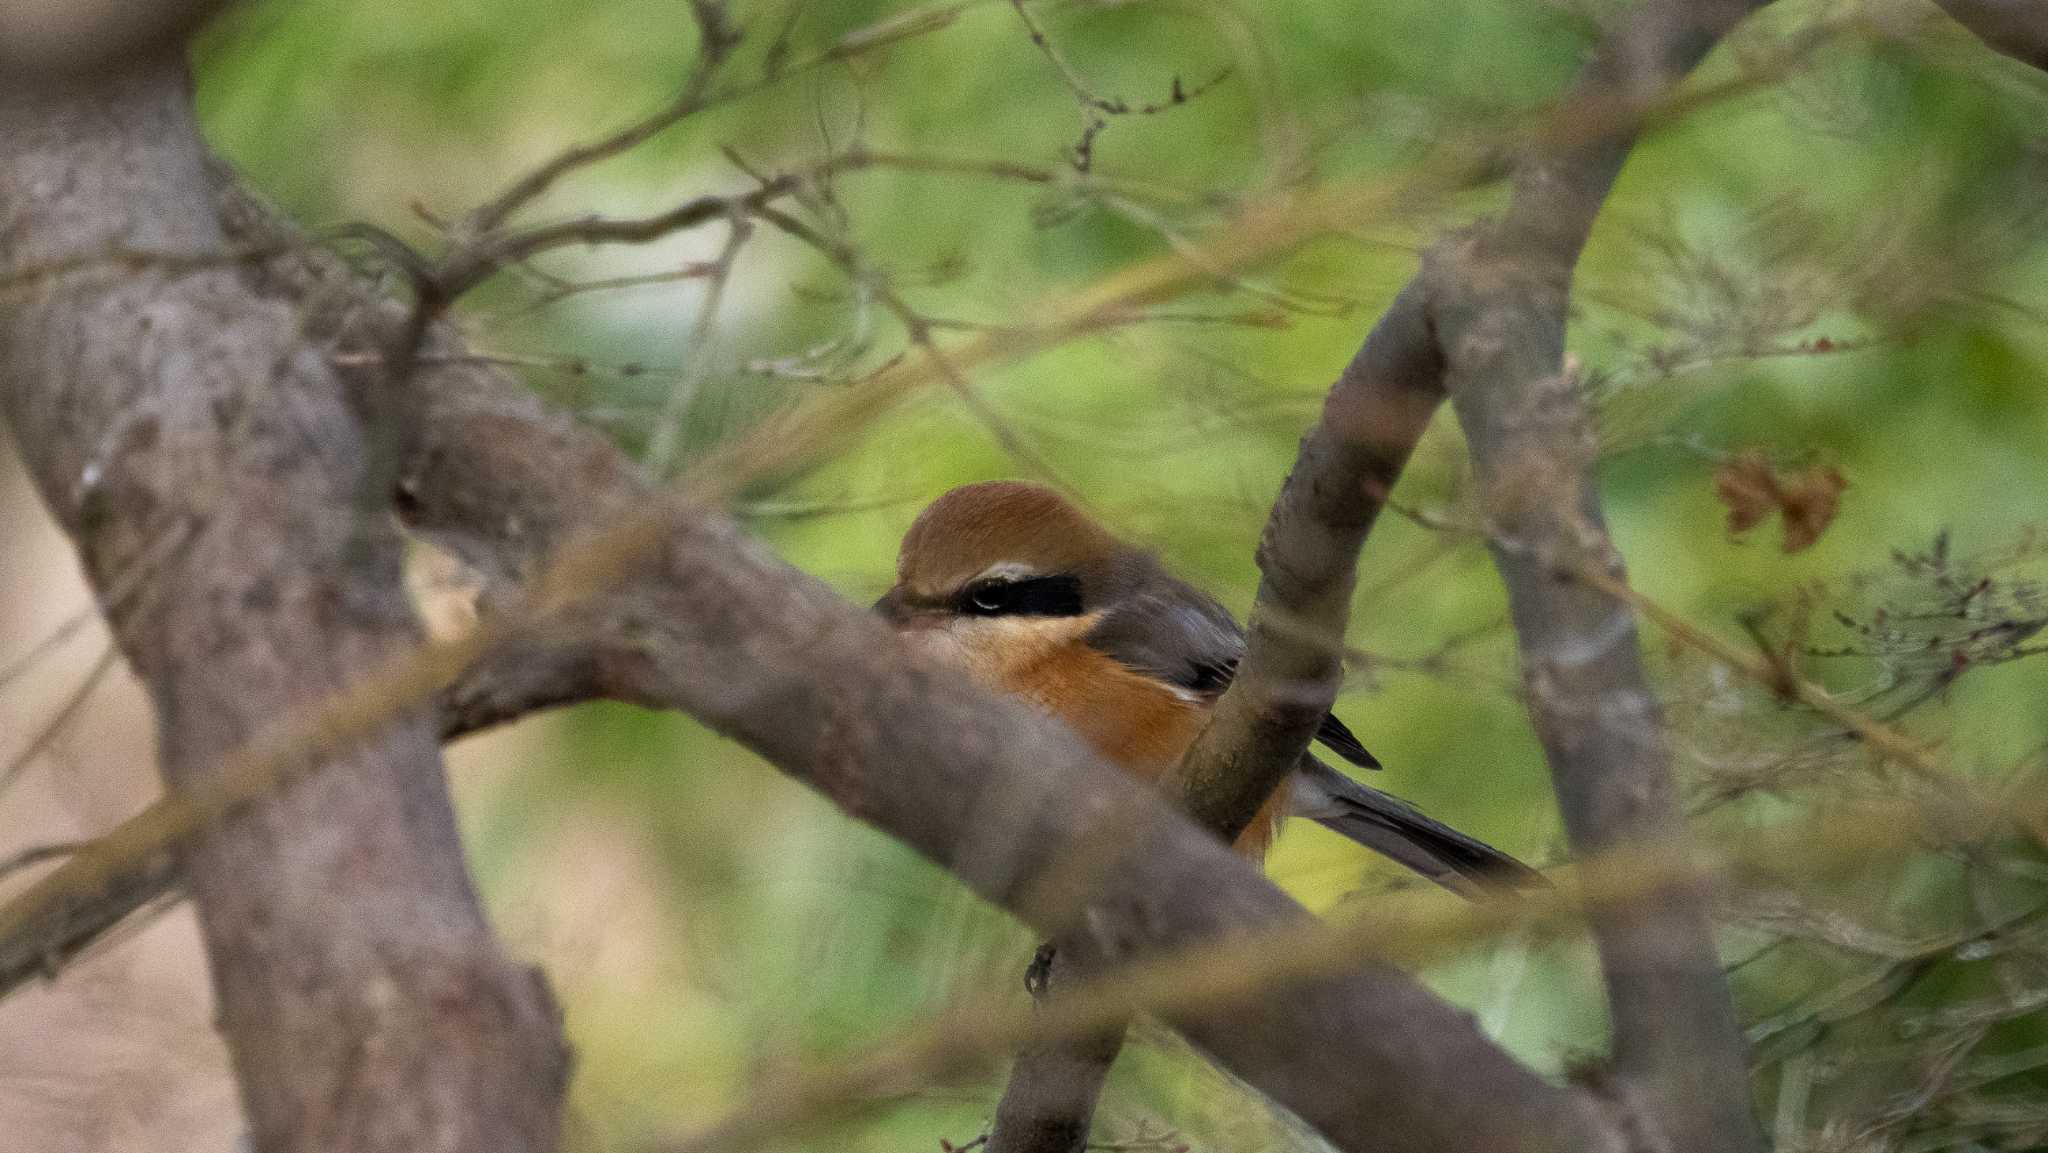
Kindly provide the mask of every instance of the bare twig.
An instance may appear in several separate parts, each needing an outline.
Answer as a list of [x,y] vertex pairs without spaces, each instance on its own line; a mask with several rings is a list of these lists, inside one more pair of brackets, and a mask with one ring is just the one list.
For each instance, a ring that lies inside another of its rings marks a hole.
[[962,368],[933,339],[934,322],[907,302],[888,281],[886,275],[868,265],[859,252],[848,243],[826,235],[785,212],[765,204],[753,208],[754,215],[824,255],[863,291],[872,295],[904,328],[907,338],[978,421],[989,430],[1001,447],[1035,476],[1058,483],[1058,476],[1050,464],[1024,441],[1010,424],[986,402]]
[[[1568,575],[1629,606],[1675,639],[1710,656],[1784,698],[1795,701],[1831,720],[1888,760],[1904,766],[1948,794],[1968,800],[1980,792],[1975,784],[1945,765],[1934,749],[1863,711],[1847,705],[1819,685],[1801,675],[1777,653],[1739,646],[1697,626],[1606,570],[1581,563],[1567,570]],[[1968,802],[1988,813],[1997,810],[1988,800]]]
[[0,858],[0,879],[26,868],[52,860],[64,858],[76,852],[83,846],[84,842],[62,842],[31,846]]
[[33,669],[46,658],[99,619],[98,611],[88,606],[65,618],[45,636],[4,666],[0,666],[0,692]]
[[1154,115],[1182,105],[1205,94],[1230,76],[1233,70],[1225,68],[1209,80],[1191,89],[1185,86],[1179,76],[1173,77],[1167,98],[1153,103],[1134,104],[1120,97],[1106,97],[1098,93],[1067,59],[1031,12],[1029,0],[1011,0],[1012,5],[1033,44],[1054,68],[1074,98],[1081,113],[1083,127],[1081,136],[1072,151],[1073,166],[1077,172],[1086,173],[1092,169],[1094,143],[1112,117],[1130,115]]
[[752,229],[745,216],[736,216],[729,222],[727,237],[709,272],[707,289],[691,328],[685,351],[686,364],[671,385],[651,437],[644,466],[650,478],[658,482],[667,477],[683,432],[683,426],[700,382],[712,369],[714,338],[718,315],[736,260]]
[[467,216],[458,230],[465,236],[480,236],[494,231],[514,214],[540,197],[564,177],[633,149],[706,107],[714,80],[741,40],[741,32],[733,25],[724,0],[690,0],[689,6],[699,37],[696,59],[689,76],[670,105],[601,139],[571,147],[528,173]]
[[114,664],[118,654],[110,643],[56,712],[0,770],[0,793],[4,793],[15,781],[19,774],[48,748],[51,744],[77,717]]
[[578,245],[633,244],[646,243],[713,222],[732,219],[797,189],[805,177],[789,173],[741,197],[704,196],[688,200],[666,211],[649,216],[623,219],[592,216],[511,232],[489,234],[452,252],[433,272],[433,279],[448,300],[458,298],[502,269],[553,249]]

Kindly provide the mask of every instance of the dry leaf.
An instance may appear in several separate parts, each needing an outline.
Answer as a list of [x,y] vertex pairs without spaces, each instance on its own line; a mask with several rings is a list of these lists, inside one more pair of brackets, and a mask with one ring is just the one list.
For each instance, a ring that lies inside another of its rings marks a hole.
[[1843,474],[1833,466],[1815,466],[1781,482],[1779,503],[1783,519],[1783,550],[1788,554],[1800,552],[1812,545],[1835,519],[1839,509],[1841,494],[1848,485]]
[[1760,524],[1778,504],[1777,479],[1767,458],[1759,451],[1751,450],[1729,458],[1714,474],[1716,495],[1728,508],[1727,530],[1732,534],[1740,534]]
[[1740,534],[1762,523],[1773,510],[1781,513],[1783,526],[1782,549],[1789,555],[1811,547],[1835,519],[1847,481],[1838,468],[1819,464],[1796,473],[1780,474],[1761,450],[1748,450],[1729,458],[1714,473],[1715,493],[1728,510],[1727,526],[1730,534]]

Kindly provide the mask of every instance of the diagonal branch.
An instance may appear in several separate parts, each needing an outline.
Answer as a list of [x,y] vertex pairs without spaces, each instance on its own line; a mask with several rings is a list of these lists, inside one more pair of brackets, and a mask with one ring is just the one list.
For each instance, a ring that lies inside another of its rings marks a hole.
[[1427,271],[1396,298],[1332,388],[1318,423],[1310,430],[1264,530],[1257,556],[1262,579],[1248,625],[1247,652],[1203,733],[1177,768],[1171,783],[1191,815],[1229,840],[1235,837],[1298,764],[1335,700],[1343,675],[1341,647],[1326,640],[1345,636],[1358,555],[1400,473],[1443,399],[1442,359],[1429,321]]

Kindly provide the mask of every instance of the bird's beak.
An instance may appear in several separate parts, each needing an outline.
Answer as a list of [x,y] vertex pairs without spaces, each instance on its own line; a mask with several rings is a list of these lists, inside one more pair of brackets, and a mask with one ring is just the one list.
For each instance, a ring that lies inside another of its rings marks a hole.
[[902,590],[900,586],[892,588],[881,596],[872,606],[873,611],[894,627],[902,627],[906,622],[908,616],[903,601]]
[[901,586],[891,588],[874,603],[872,610],[898,632],[908,634],[943,626],[950,618],[948,614],[920,605],[907,595]]

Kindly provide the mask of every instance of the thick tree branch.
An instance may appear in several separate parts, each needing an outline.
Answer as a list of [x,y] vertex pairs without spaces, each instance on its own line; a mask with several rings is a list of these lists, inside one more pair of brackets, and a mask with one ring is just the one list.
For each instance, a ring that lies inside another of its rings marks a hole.
[[[125,655],[147,683],[157,706],[165,777],[173,787],[202,786],[218,760],[284,713],[330,694],[415,641],[392,532],[356,515],[367,451],[346,383],[325,363],[288,306],[252,295],[230,266],[50,276],[33,298],[0,315],[0,401],[47,502],[75,539]],[[428,716],[397,720],[294,791],[256,802],[200,840],[181,864],[198,905],[225,1035],[258,1146],[266,1151],[543,1150],[555,1147],[566,1063],[553,1004],[537,975],[507,962],[491,936],[467,877]],[[0,261],[6,271],[118,249],[201,251],[221,248],[182,66],[160,58],[95,87],[43,98],[0,92]],[[154,569],[140,596],[105,596],[146,559]],[[177,864],[146,862],[144,881],[161,884]]]
[[[1130,1027],[1125,1021],[1102,1031],[1026,1046],[1018,1052],[988,1134],[988,1153],[1081,1153],[1088,1148],[1098,1101]],[[1064,961],[1057,970],[1063,978],[1072,975],[1073,945],[1062,950]]]
[[[1595,441],[1578,382],[1565,369],[1567,306],[1574,265],[1633,141],[1623,134],[1535,155],[1517,169],[1508,215],[1453,242],[1434,304],[1453,401],[1470,445],[1521,650],[1529,710],[1548,757],[1572,847],[1584,857],[1627,843],[1684,845],[1686,833],[1675,802],[1661,714],[1642,669],[1635,618],[1625,605],[1569,575],[1577,565],[1593,565],[1622,581],[1622,563],[1605,530],[1593,473]],[[1591,919],[1606,978],[1614,1036],[1613,1072],[1674,1149],[1743,1153],[1763,1147],[1748,1101],[1745,1050],[1714,944],[1705,895],[1695,889],[1673,888],[1659,901],[1597,912]],[[1747,0],[1654,0],[1628,15],[1589,65],[1579,88],[1639,102],[1677,82],[1756,4]]]

